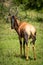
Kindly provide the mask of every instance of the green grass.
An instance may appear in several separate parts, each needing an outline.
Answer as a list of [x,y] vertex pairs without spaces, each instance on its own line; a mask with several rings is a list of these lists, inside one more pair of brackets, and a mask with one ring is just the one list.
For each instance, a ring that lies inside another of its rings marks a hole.
[[[43,22],[39,22],[39,21],[34,21],[34,19],[33,19],[33,21],[31,19],[28,20],[26,19],[25,20],[30,21],[29,23],[33,24],[36,27],[36,30],[37,30],[37,40],[36,40],[36,44],[35,47],[36,47],[36,56],[37,56],[37,59],[36,60],[33,60],[33,52],[32,52],[32,48],[31,47],[32,45],[30,46],[30,51],[28,52],[30,56],[32,59],[30,59],[27,62],[25,58],[22,58],[19,56],[20,55],[20,51],[19,51],[20,49],[19,49],[19,40],[18,40],[18,36],[17,33],[15,32],[15,30],[11,30],[11,28],[10,28],[10,23],[7,24],[3,19],[0,19],[0,65],[43,65]],[[34,15],[38,15],[35,13]],[[32,13],[35,11],[32,11]],[[33,17],[34,18],[34,16]],[[30,14],[31,15],[31,14]],[[33,15],[33,14],[32,14]],[[36,17],[35,17],[36,18]],[[32,22],[31,21],[32,21]]]

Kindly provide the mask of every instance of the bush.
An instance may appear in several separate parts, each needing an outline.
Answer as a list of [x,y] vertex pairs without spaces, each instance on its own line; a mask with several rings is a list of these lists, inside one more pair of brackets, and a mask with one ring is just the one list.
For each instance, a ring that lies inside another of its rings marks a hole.
[[17,5],[22,4],[24,4],[26,9],[33,8],[35,8],[39,10],[40,9],[43,7],[43,0],[13,0],[13,3]]

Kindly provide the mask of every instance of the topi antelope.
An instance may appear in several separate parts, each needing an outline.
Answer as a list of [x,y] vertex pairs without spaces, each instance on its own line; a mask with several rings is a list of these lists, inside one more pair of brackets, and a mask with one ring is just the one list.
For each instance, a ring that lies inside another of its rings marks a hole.
[[[15,15],[11,16],[11,29],[15,29],[16,32],[16,31],[19,37],[19,41],[20,41],[20,54],[22,56],[22,38],[23,38],[23,50],[24,50],[24,55],[26,57],[26,60],[28,60],[28,50],[29,50],[29,47],[28,47],[28,41],[29,39],[32,39],[31,43],[33,43],[32,45],[34,45],[32,47],[33,48],[33,53],[34,53],[34,59],[36,59],[36,53],[35,53],[36,29],[34,28],[34,26],[28,23],[25,22],[20,22],[16,19]],[[25,49],[26,48],[26,49]],[[26,51],[25,51],[26,50]]]

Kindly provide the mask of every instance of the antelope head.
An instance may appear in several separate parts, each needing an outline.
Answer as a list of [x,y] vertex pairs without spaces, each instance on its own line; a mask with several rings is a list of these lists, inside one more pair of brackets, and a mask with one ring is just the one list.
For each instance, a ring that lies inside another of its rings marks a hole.
[[16,8],[16,13],[13,15],[9,14],[12,16],[10,16],[11,22],[11,29],[14,29],[16,27],[15,23],[17,22],[16,17],[16,16],[18,13],[18,8]]

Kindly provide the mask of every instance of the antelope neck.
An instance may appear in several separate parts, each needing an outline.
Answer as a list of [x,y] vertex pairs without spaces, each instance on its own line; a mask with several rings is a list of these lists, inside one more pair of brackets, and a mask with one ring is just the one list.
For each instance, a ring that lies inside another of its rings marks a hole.
[[19,25],[15,17],[15,29],[18,34],[19,34],[18,31]]

